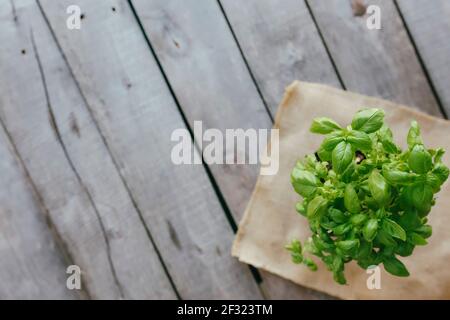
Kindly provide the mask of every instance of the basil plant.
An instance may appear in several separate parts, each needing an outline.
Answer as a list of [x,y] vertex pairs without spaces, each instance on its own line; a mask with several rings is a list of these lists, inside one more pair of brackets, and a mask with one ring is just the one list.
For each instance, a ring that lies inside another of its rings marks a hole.
[[309,131],[325,135],[323,142],[315,154],[308,155],[296,164],[291,174],[291,181],[294,189],[303,199],[296,204],[297,212],[308,219],[312,235],[303,245],[296,239],[285,247],[290,251],[294,263],[303,264],[313,271],[317,270],[317,264],[311,259],[311,255],[318,257],[333,274],[334,280],[340,284],[345,284],[344,265],[354,259],[360,267],[366,269],[370,266],[383,264],[386,271],[393,275],[403,277],[410,275],[408,270],[398,257],[406,257],[412,254],[415,247],[426,245],[433,231],[426,218],[435,202],[435,195],[449,176],[449,168],[442,163],[443,149],[427,149],[423,143],[419,127],[416,121],[412,121],[407,138],[408,149],[402,150],[394,143],[392,132],[384,122],[384,110],[372,108],[360,110],[354,117],[351,124],[345,128],[329,118],[315,118]]

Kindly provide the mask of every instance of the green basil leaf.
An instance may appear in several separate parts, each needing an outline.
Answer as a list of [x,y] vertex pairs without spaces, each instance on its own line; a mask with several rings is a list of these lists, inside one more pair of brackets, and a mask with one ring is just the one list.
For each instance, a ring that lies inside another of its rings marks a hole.
[[418,184],[412,187],[412,189],[411,200],[414,206],[422,213],[429,209],[431,202],[433,198],[433,192],[432,188],[428,185],[424,184]]
[[401,151],[394,142],[393,142],[389,140],[382,140],[382,145],[386,152],[390,153],[395,154],[399,153]]
[[339,224],[344,223],[348,220],[348,218],[343,212],[338,209],[330,207],[328,211],[330,216],[334,222],[339,223]]
[[352,252],[353,250],[358,248],[360,243],[358,239],[353,239],[349,240],[345,240],[336,242],[336,246],[342,250],[343,252],[348,253]]
[[341,257],[337,255],[335,255],[332,261],[331,270],[334,272],[339,272],[343,270],[344,268],[344,263]]
[[326,178],[327,174],[328,174],[328,170],[326,166],[326,163],[318,162],[317,162],[315,166],[315,170],[317,175],[321,178]]
[[407,137],[407,142],[410,149],[411,149],[416,145],[422,145],[423,143],[421,136],[420,129],[420,128],[417,122],[416,121],[412,121],[411,124]]
[[378,229],[378,220],[376,219],[369,219],[364,227],[362,231],[364,239],[369,242],[374,241],[372,240],[376,237]]
[[317,196],[308,204],[307,211],[307,217],[309,218],[313,218],[319,215],[326,209],[327,205],[327,200],[325,199],[321,196]]
[[290,244],[285,246],[285,247],[291,254],[291,258],[294,263],[298,264],[302,262],[303,261],[302,248],[301,243],[297,240],[292,240]]
[[313,133],[323,134],[327,134],[332,132],[336,130],[340,130],[341,128],[336,122],[331,119],[325,117],[321,117],[319,118],[315,118],[309,130]]
[[312,271],[316,271],[318,268],[316,264],[312,259],[308,258],[304,258],[303,261],[304,264]]
[[384,257],[388,257],[393,255],[395,250],[395,247],[391,246],[387,246],[385,247],[381,249],[380,248],[379,254]]
[[322,161],[326,161],[331,162],[331,152],[326,150],[322,148],[319,148],[318,152],[317,150],[317,154],[321,160]]
[[445,153],[445,150],[441,148],[437,148],[435,151],[434,160],[435,163],[437,164],[442,162],[442,158]]
[[383,146],[386,152],[395,154],[400,152],[400,150],[397,146],[393,141],[393,137],[392,132],[386,125],[383,125],[380,129],[378,133]]
[[403,208],[405,210],[409,210],[412,208],[413,208],[412,200],[413,196],[412,195],[412,191],[414,187],[413,185],[409,186],[406,186],[401,190],[399,199],[399,203],[402,209]]
[[407,238],[408,238],[408,242],[414,245],[417,245],[422,246],[427,244],[427,243],[426,239],[417,233],[413,232],[409,232]]
[[321,148],[322,149],[329,152],[333,151],[336,146],[345,139],[342,133],[342,131],[336,131],[326,136],[326,137],[322,143]]
[[313,235],[312,238],[313,242],[315,246],[319,251],[323,251],[324,250],[323,241],[323,240],[319,239],[321,238],[316,235]]
[[330,271],[332,271],[333,257],[332,255],[325,255],[322,257],[322,261],[326,264],[327,269]]
[[313,155],[307,155],[304,159],[302,164],[303,166],[304,167],[299,169],[307,170],[313,172],[315,169],[315,167],[318,162],[315,156]]
[[324,241],[329,243],[333,243],[333,241],[326,231],[322,230],[324,229],[319,228],[317,231],[318,234],[320,238]]
[[428,172],[426,176],[426,184],[430,186],[432,189],[434,193],[438,192],[442,183],[441,182],[440,178],[435,174],[431,172]]
[[368,218],[369,217],[365,214],[364,214],[360,213],[362,214],[357,214],[352,216],[350,219],[350,221],[353,225],[358,226],[364,223]]
[[341,174],[341,181],[345,183],[348,183],[352,181],[356,170],[356,165],[354,161],[353,160]]
[[320,180],[312,173],[308,171],[299,169],[296,166],[291,173],[291,182],[296,192],[306,198],[312,196],[316,192],[317,188],[320,184]]
[[338,247],[336,245],[335,251],[335,255],[340,256],[338,257],[342,258],[343,261],[345,261],[345,258],[349,256]]
[[393,275],[401,277],[405,277],[409,276],[409,273],[404,264],[399,260],[393,256],[384,259],[383,264],[386,271]]
[[327,242],[322,239],[318,236],[317,235],[313,237],[313,241],[316,246],[319,250],[329,250],[334,248],[334,244],[330,243]]
[[352,121],[351,127],[355,130],[362,131],[366,133],[370,133],[374,132],[378,130],[382,127],[383,123],[384,115],[384,111],[380,109],[373,108],[371,109],[365,109],[358,111]]
[[431,169],[432,165],[432,158],[429,152],[421,145],[415,145],[411,151],[408,160],[408,164],[411,169],[412,170],[416,173],[422,174],[426,173]]
[[304,247],[304,251],[310,252],[312,254],[316,255],[320,255],[321,253],[319,249],[320,248],[317,248],[315,244],[311,238],[310,237],[306,243],[305,243]]
[[398,224],[394,221],[388,218],[384,218],[383,221],[382,226],[383,230],[393,237],[397,238],[403,241],[407,240],[406,239],[406,233],[404,229]]
[[370,260],[372,259],[368,258],[360,258],[357,262],[358,265],[363,269],[367,269],[371,266],[375,264]]
[[449,174],[449,168],[443,164],[441,163],[437,163],[434,168],[432,172],[440,181],[441,186],[448,178]]
[[390,188],[383,176],[376,170],[373,170],[370,175],[368,181],[370,191],[373,197],[379,206],[383,207],[389,203],[390,197]]
[[384,124],[380,129],[378,133],[378,136],[383,140],[388,140],[392,141],[393,139],[393,135],[391,130],[388,126]]
[[406,172],[394,169],[390,169],[389,167],[385,165],[382,169],[382,173],[384,178],[392,185],[408,185],[414,182],[415,178],[416,178],[416,174],[408,172]]
[[302,215],[305,216],[306,216],[306,209],[303,203],[301,202],[297,202],[295,207],[297,212]]
[[361,211],[361,207],[359,199],[357,194],[354,188],[351,184],[347,184],[345,189],[344,196],[344,204],[346,209],[351,213],[358,213]]
[[361,242],[360,240],[360,245],[358,251],[357,258],[360,259],[368,258],[370,256],[373,247],[372,242],[370,242],[362,240]]
[[424,238],[429,238],[432,234],[432,227],[429,225],[423,225],[418,228],[417,227],[414,231],[419,234]]
[[335,272],[333,275],[333,279],[338,283],[342,285],[346,284],[346,279],[344,274],[341,270],[340,272]]
[[394,252],[403,257],[406,257],[411,255],[415,247],[414,245],[408,242],[403,242],[403,241],[399,243]]
[[333,233],[336,235],[342,235],[346,233],[351,230],[351,224],[347,223],[343,223],[345,224],[338,225],[337,227],[333,228]]
[[347,141],[353,145],[354,149],[364,151],[370,151],[372,148],[372,141],[368,134],[364,132],[355,130],[352,130],[349,134],[347,138]]
[[422,225],[419,217],[415,209],[407,209],[402,215],[398,217],[397,222],[401,225],[403,229],[410,230],[415,229],[421,226]]
[[335,148],[332,153],[332,160],[333,170],[337,173],[339,174],[344,172],[347,167],[349,166],[353,159],[353,152],[352,148],[350,144],[343,141],[342,140]]
[[376,241],[388,247],[395,247],[396,245],[396,241],[385,231],[383,229],[379,229],[379,230],[376,236]]
[[366,203],[369,209],[374,210],[374,211],[378,209],[379,208],[378,204],[375,200],[374,198],[367,196],[366,196],[364,200]]
[[418,208],[418,213],[421,218],[426,217],[428,215],[431,210],[431,203],[424,203],[422,207],[420,208]]
[[330,230],[336,227],[337,225],[337,223],[332,220],[330,220],[327,218],[325,219],[321,219],[320,224],[322,227],[328,230]]
[[285,247],[288,251],[302,252],[302,246],[299,240],[295,239],[293,240],[292,240],[290,244]]

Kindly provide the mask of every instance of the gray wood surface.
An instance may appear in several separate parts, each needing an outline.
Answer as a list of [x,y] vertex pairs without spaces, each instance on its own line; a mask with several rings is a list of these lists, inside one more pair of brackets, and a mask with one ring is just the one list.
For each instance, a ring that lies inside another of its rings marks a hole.
[[397,0],[401,12],[426,69],[427,70],[442,105],[446,112],[446,116],[450,115],[450,92],[449,88],[450,80],[450,40],[450,1],[446,0],[432,0],[434,1],[418,0],[413,1]]
[[0,73],[2,85],[0,91],[4,102],[1,107],[1,117],[49,212],[49,217],[60,235],[74,263],[80,266],[86,289],[92,298],[176,298],[174,292],[128,194],[115,168],[101,137],[90,116],[78,89],[35,1],[15,1],[17,22],[13,21],[11,8],[7,2],[2,2],[1,9],[8,11],[10,19],[2,20],[0,38],[3,43],[8,43],[8,50],[1,50],[1,60],[11,62]]
[[[223,132],[227,129],[240,128],[266,129],[271,127],[271,120],[257,90],[219,6],[215,1],[178,0],[164,1],[146,1],[134,0],[133,3],[170,84],[191,127],[196,120],[202,120],[204,129],[217,128]],[[210,165],[213,175],[236,221],[240,220],[255,183],[258,172],[255,165],[225,165]],[[263,286],[266,298],[305,298],[305,292],[299,287],[278,277],[263,275]],[[198,142],[202,137],[196,137]]]
[[[203,121],[203,129],[216,128],[223,132],[227,129],[242,128],[266,129],[271,127],[271,120],[258,93],[230,31],[216,1],[176,0],[163,1],[153,0],[134,0],[133,3],[145,29],[147,35],[170,83],[191,128],[196,120]],[[211,165],[211,170],[235,219],[239,221],[252,192],[258,173],[258,167],[254,165]],[[202,141],[202,137],[196,136],[196,142]]]
[[379,6],[381,10],[381,30],[369,30],[366,25],[367,14],[354,13],[350,1],[332,0],[315,0],[308,2],[334,62],[346,88],[359,93],[376,96],[411,106],[433,115],[441,115],[441,112],[403,25],[400,17],[392,0],[380,0],[358,1],[366,6],[373,4]]
[[304,1],[294,0],[285,0],[281,2],[268,0],[249,0],[245,1],[233,0],[221,0],[224,10],[252,72],[264,98],[267,102],[273,117],[276,112],[286,87],[295,80],[299,79],[305,81],[317,82],[340,87],[339,81],[319,34],[309,13]]
[[[170,141],[171,133],[178,128],[184,128],[184,124],[171,95],[145,41],[127,2],[123,1],[69,1],[41,1],[43,10],[62,49],[85,98],[88,106],[98,126],[143,219],[150,232],[177,289],[181,297],[189,299],[202,298],[260,298],[260,291],[247,266],[240,264],[229,255],[233,233],[204,170],[202,166],[176,166],[171,161],[170,155],[172,147]],[[80,30],[73,32],[63,27],[66,17],[60,13],[71,3],[76,3],[82,8],[84,15],[83,25]]]
[[[252,192],[259,170],[257,165],[174,165],[170,159],[172,148],[171,134],[176,128],[193,129],[194,120],[203,120],[203,129],[269,129],[285,87],[295,79],[322,83],[407,104],[433,115],[442,116],[441,108],[450,113],[448,64],[450,57],[450,48],[448,44],[450,5],[446,0],[284,0],[280,2],[268,0],[170,0],[166,1],[150,0],[12,0],[0,2],[0,149],[0,174],[4,181],[0,188],[0,298],[119,299],[231,298],[236,299],[322,299],[331,297],[296,285],[260,269],[262,281],[258,286],[248,267],[229,256],[233,235],[232,225],[240,220]],[[69,291],[66,287],[66,266],[77,263],[82,269],[83,291]],[[66,28],[67,6],[79,5],[83,15],[81,31]],[[370,3],[381,7],[381,30],[368,30],[366,8]],[[203,137],[195,135],[196,153]]]
[[[42,210],[38,199],[34,196],[26,174],[18,159],[6,133],[1,126],[0,131],[0,174],[2,178],[2,183],[0,193],[0,201],[1,205],[0,214],[0,283],[0,299],[32,299],[38,297],[42,299],[75,299],[81,297],[77,292],[66,290],[66,263],[61,255],[53,238],[50,228],[46,223],[45,214]],[[0,106],[4,104],[0,98]],[[1,6],[0,7],[0,16],[2,15]]]

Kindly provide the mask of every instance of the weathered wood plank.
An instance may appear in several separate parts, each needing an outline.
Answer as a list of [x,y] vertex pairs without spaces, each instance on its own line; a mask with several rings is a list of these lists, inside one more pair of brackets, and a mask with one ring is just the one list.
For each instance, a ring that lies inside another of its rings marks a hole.
[[380,97],[412,106],[433,115],[441,115],[440,109],[429,85],[398,13],[392,0],[384,0],[356,1],[366,6],[373,4],[379,6],[381,10],[381,30],[369,30],[366,25],[367,16],[352,10],[352,1],[328,0],[307,1],[314,16],[339,73],[347,89],[361,93]]
[[[69,291],[66,287],[66,269],[67,265],[59,251],[46,222],[44,214],[41,210],[39,202],[33,195],[32,189],[11,145],[7,136],[1,126],[0,131],[0,175],[2,179],[0,190],[0,299],[75,299],[80,297],[76,291]],[[3,104],[0,96],[0,106]]]
[[[225,20],[216,1],[177,0],[161,1],[139,1],[132,2],[166,74],[191,128],[196,120],[203,121],[203,129],[214,128],[221,130],[237,128],[247,129],[271,128],[271,121],[247,69]],[[257,165],[212,165],[211,169],[235,218],[240,220],[258,175]],[[202,137],[196,136],[197,141],[201,141]]]
[[[129,6],[126,1],[66,1],[41,1],[44,12],[79,84],[80,88],[128,187],[151,233],[170,274],[182,298],[190,299],[201,298],[260,298],[260,291],[248,268],[238,263],[229,254],[233,233],[203,167],[194,165],[176,166],[171,162],[171,135],[174,130],[185,126],[170,93]],[[71,4],[79,5],[84,15],[81,29],[74,32],[65,28],[65,8]]]
[[[8,50],[0,51],[0,60],[9,62],[0,66],[0,96],[3,101],[1,108],[1,117],[17,148],[49,212],[49,218],[53,222],[75,263],[81,267],[83,279],[92,298],[107,298],[152,299],[176,297],[153,246],[95,125],[91,118],[80,93],[35,1],[29,0],[14,1],[15,11],[7,1],[1,3],[0,42],[7,44]],[[65,9],[59,14],[65,17]]]
[[263,95],[269,106],[271,113],[275,115],[277,107],[286,87],[295,80],[299,80],[323,83],[340,87],[340,83],[304,1],[292,0],[285,0],[281,2],[266,0],[250,0],[246,1],[232,0],[220,0],[224,10],[257,83]]
[[[224,17],[216,1],[174,0],[164,2],[136,0],[133,3],[150,41],[188,121],[192,128],[195,120],[202,120],[204,129],[217,128],[223,132],[227,129],[242,128],[266,129],[271,127],[271,121]],[[240,220],[255,183],[258,172],[256,166],[248,165],[210,165],[211,171],[235,219]],[[263,286],[266,298],[279,298],[286,297],[285,293],[289,292],[288,298],[305,298],[305,292],[299,287],[280,278],[263,274]],[[196,136],[197,142],[203,138]]]
[[426,68],[443,107],[446,111],[447,116],[450,115],[450,92],[448,89],[450,86],[450,75],[449,71],[450,61],[450,2],[445,0],[438,0],[430,1],[422,0],[410,1],[398,0],[397,2],[410,33]]

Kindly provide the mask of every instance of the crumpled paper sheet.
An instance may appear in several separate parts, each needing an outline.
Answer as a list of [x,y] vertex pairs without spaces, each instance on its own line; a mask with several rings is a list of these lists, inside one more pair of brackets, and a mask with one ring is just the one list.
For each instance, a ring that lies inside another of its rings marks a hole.
[[[290,173],[297,160],[307,154],[313,153],[320,144],[324,136],[309,133],[309,128],[313,118],[321,116],[331,117],[344,127],[350,124],[354,113],[363,107],[374,107],[386,109],[386,121],[393,131],[395,141],[405,148],[407,134],[411,120],[416,119],[421,127],[425,145],[431,148],[442,147],[450,153],[450,121],[435,118],[406,107],[387,101],[340,90],[322,85],[295,81],[286,90],[284,98],[278,110],[274,127],[280,129],[280,152],[278,174],[271,176],[260,175],[253,194],[241,223],[233,246],[232,255],[238,257],[240,261],[268,271],[299,284],[344,299],[450,299],[450,185],[447,181],[437,196],[437,202],[429,215],[429,222],[433,228],[433,233],[427,246],[417,246],[412,256],[404,258],[400,257],[410,272],[410,276],[406,278],[393,277],[381,267],[381,289],[369,290],[366,283],[370,274],[353,262],[346,264],[345,273],[348,285],[339,285],[334,282],[331,274],[320,260],[316,259],[319,269],[315,272],[309,271],[305,266],[292,264],[289,253],[283,247],[295,237],[302,242],[311,235],[306,219],[295,212],[295,204],[301,198],[294,191],[290,183]],[[449,153],[442,158],[445,163],[449,165]]]

